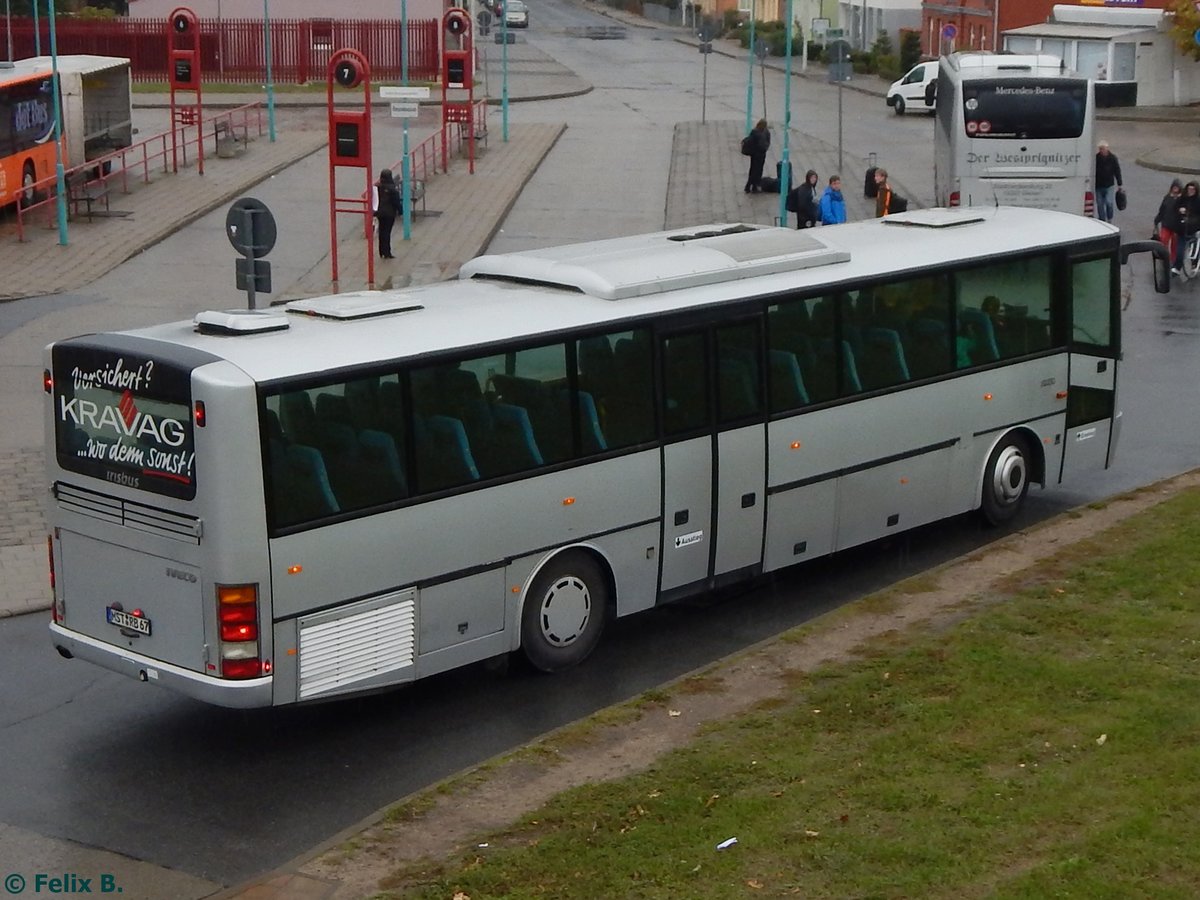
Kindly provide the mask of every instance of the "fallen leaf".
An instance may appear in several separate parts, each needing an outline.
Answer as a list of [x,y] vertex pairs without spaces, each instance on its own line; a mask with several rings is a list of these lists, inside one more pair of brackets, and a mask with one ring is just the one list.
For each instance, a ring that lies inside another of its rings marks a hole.
[[457,891],[453,896],[453,900],[470,900],[470,896],[465,892],[461,891]]
[[814,838],[819,836],[819,832],[814,830],[806,829],[805,832],[805,836],[810,838]]
[[1107,740],[1107,733],[1100,735],[1096,740],[1096,744],[1101,746],[1105,744]]
[[681,716],[681,711],[672,709],[667,712],[670,717],[677,717]]
[[711,807],[720,797],[720,795],[714,793],[705,803],[706,808]]
[[764,884],[756,879],[750,879],[746,881],[747,886],[753,889],[762,889]]

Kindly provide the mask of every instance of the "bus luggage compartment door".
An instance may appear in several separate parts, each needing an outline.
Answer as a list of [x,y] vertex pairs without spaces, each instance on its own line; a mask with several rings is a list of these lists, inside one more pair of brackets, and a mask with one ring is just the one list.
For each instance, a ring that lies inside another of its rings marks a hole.
[[[112,544],[62,528],[56,552],[59,589],[65,611],[64,627],[124,650],[199,672],[204,671],[204,614],[201,583],[198,570],[182,562]],[[131,593],[128,585],[137,585],[136,593]]]

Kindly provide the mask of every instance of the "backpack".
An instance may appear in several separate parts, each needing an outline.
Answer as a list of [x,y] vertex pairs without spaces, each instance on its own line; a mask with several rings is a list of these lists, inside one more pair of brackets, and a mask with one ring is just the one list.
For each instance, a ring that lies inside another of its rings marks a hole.
[[741,155],[745,156],[749,156],[753,155],[754,149],[754,143],[753,134],[748,134],[742,139],[741,146]]
[[799,188],[795,187],[788,191],[785,207],[788,212],[799,213]]
[[893,193],[889,206],[889,213],[901,213],[907,211],[908,207],[908,199]]

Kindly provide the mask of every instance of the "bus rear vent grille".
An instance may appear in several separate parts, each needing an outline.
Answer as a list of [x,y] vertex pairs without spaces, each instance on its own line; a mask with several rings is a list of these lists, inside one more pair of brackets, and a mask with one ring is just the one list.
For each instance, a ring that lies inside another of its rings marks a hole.
[[53,493],[60,507],[64,510],[125,526],[132,529],[191,543],[198,544],[202,533],[202,521],[198,518],[84,489],[58,482],[54,485]]
[[363,601],[343,609],[301,618],[299,624],[299,698],[304,699],[339,691],[367,680],[414,665],[415,656],[415,593],[411,589]]

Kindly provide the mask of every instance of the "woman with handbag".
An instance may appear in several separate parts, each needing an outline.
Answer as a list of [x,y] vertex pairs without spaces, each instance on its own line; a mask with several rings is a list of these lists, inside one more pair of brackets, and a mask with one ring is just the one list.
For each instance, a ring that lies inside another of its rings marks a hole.
[[766,118],[760,119],[744,140],[743,145],[743,152],[750,157],[749,169],[746,183],[744,189],[744,193],[761,192],[761,184],[766,157],[771,141],[771,137]]
[[391,170],[386,168],[381,171],[380,177],[374,186],[372,209],[377,222],[379,256],[385,259],[392,259],[391,236],[395,220],[402,210],[402,201]]

